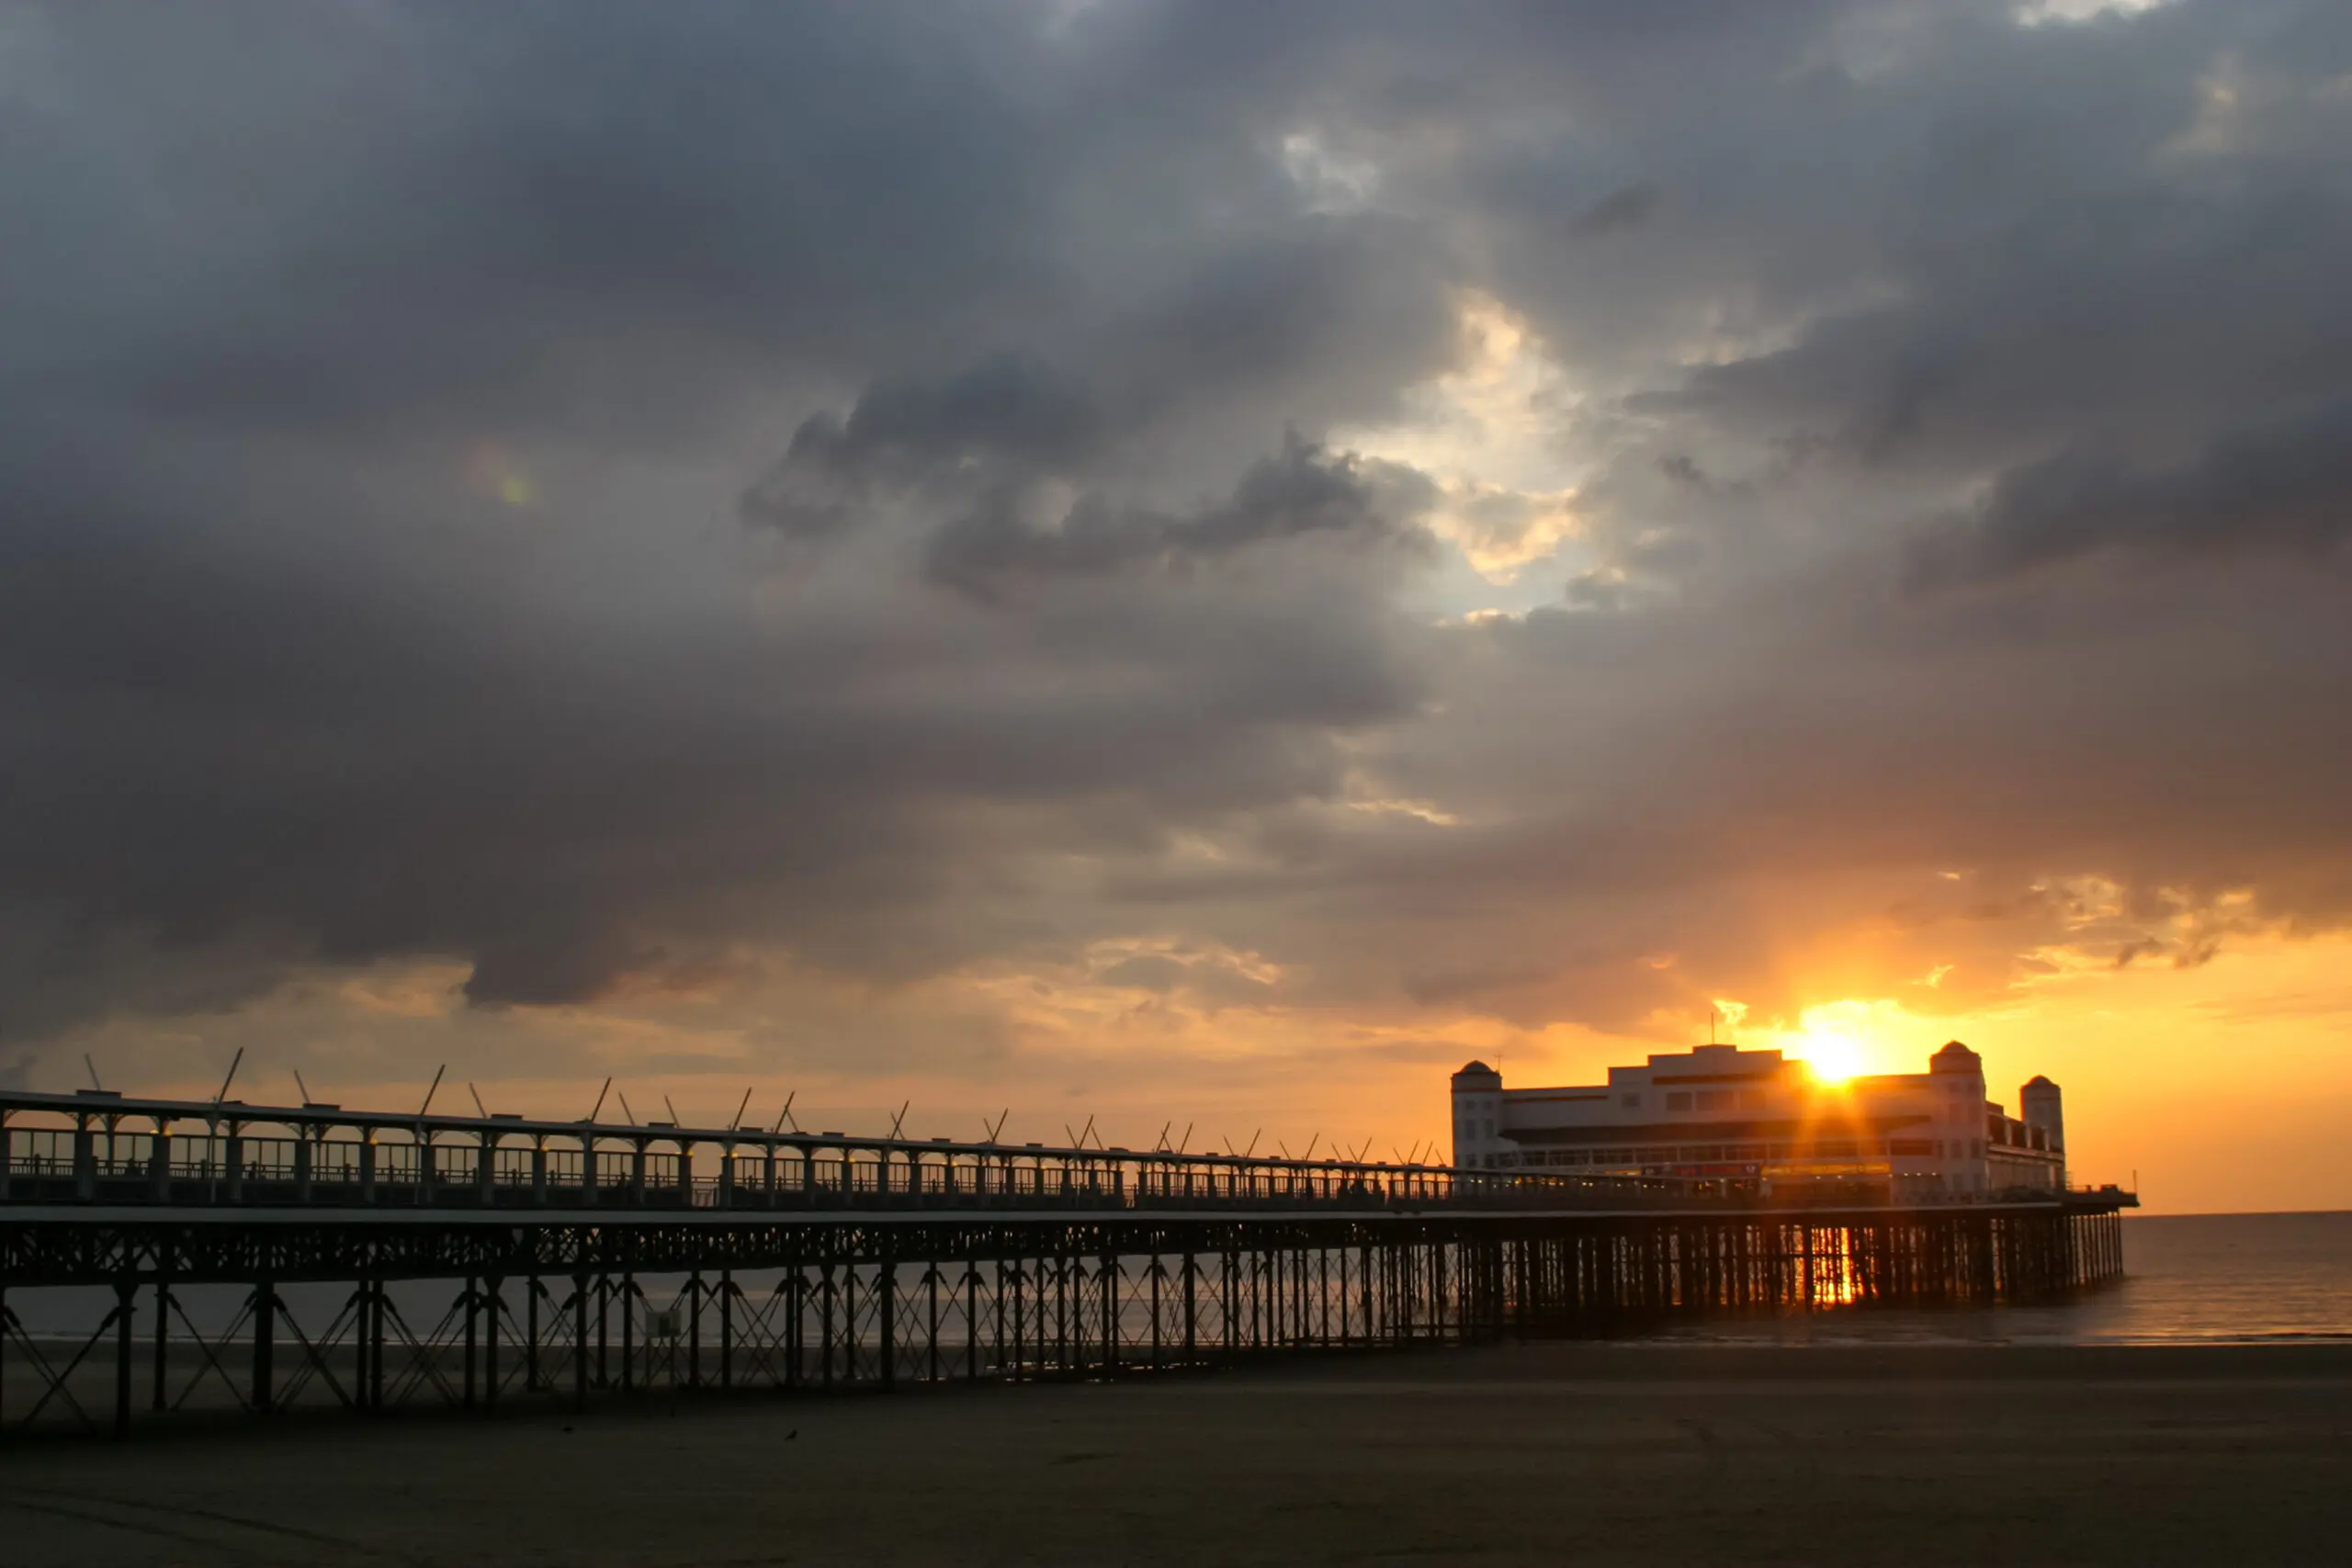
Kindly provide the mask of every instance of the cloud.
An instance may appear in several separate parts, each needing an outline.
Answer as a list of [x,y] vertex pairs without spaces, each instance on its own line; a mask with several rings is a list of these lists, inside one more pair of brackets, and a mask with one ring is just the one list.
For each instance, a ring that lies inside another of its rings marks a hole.
[[[1399,536],[1402,525],[1383,513],[1374,480],[1353,457],[1328,455],[1292,434],[1279,456],[1261,460],[1244,473],[1228,501],[1179,517],[1111,506],[1083,496],[1051,527],[1026,521],[999,495],[990,509],[960,516],[932,536],[925,570],[939,583],[990,599],[1013,578],[1102,573],[1142,563],[1174,566],[1207,561],[1257,546],[1321,535],[1374,542]],[[1382,466],[1390,489],[1425,489],[1427,482]]]
[[2113,462],[2081,456],[2052,459],[2005,476],[1975,516],[1924,538],[1914,551],[1910,581],[1921,588],[1988,581],[2111,549],[2165,560],[2188,560],[2217,554],[2278,549],[2324,555],[2352,533],[2352,403],[2341,403],[2307,417],[2224,434],[2190,464],[2151,474],[2134,473]]
[[1065,379],[1041,362],[999,354],[937,382],[905,377],[878,385],[862,395],[845,421],[824,413],[811,415],[797,430],[783,460],[740,498],[744,518],[798,536],[822,536],[846,526],[888,494],[930,480],[968,485],[1074,469],[1096,454],[1113,423],[1087,389]]
[[[2335,279],[2352,268],[2342,100],[2352,40],[2341,6],[2186,0],[2075,27],[2021,27],[2011,4],[1631,4],[1389,6],[695,8],[651,28],[628,5],[455,15],[433,6],[40,10],[40,90],[0,89],[0,305],[18,327],[0,383],[0,1038],[188,1037],[266,1018],[288,1042],[366,1013],[337,977],[418,974],[447,1011],[365,1029],[379,1068],[439,1029],[560,1074],[556,1019],[604,1050],[869,1065],[1086,1061],[1088,1029],[1127,1016],[1154,1073],[1213,1056],[1234,1083],[1316,1030],[1415,1043],[1575,1025],[1669,1038],[1722,994],[1791,1018],[1830,987],[1973,1006],[2084,954],[2182,952],[2352,919],[2343,542],[2352,343]],[[2094,920],[2050,891],[2085,876],[2120,890]]]
[[1568,225],[1569,232],[1580,238],[1594,239],[1620,230],[1634,229],[1648,220],[1658,205],[1659,194],[1655,185],[1640,183],[1623,186],[1600,200],[1577,216]]

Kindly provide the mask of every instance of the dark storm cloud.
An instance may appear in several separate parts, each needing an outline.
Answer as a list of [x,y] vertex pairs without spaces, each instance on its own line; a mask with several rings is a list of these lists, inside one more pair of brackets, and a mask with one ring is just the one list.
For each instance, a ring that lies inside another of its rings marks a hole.
[[[1954,933],[1988,989],[2041,943],[2154,940],[2165,887],[2204,910],[2232,888],[2314,927],[2352,912],[2341,693],[2352,234],[2352,27],[2341,6],[2189,1],[2084,26],[2018,27],[2008,4],[1408,6],[1303,5],[51,7],[0,28],[0,1031],[24,1038],[107,1013],[218,1013],[322,964],[446,958],[485,1007],[578,1001],[763,962],[887,983],[980,963],[1083,964],[1091,942],[1173,931],[1269,964],[1218,993],[1635,1025],[1717,985],[1777,985],[1763,952],[1900,908],[1905,943]],[[1427,527],[1531,505],[1518,486],[1574,496],[1577,537],[1527,579],[1581,607],[1497,621]],[[1562,470],[1466,499],[1335,431],[1403,431],[1439,454],[1487,427]],[[1532,394],[1479,389],[1462,313],[1491,299],[1552,369]],[[2120,916],[2088,928],[2036,888],[2081,874],[2128,885]],[[1206,987],[1209,962],[1130,957],[1102,982],[1161,995]]]
[[221,6],[144,13],[61,6],[27,27],[48,80],[14,107],[22,138],[0,180],[48,229],[13,284],[43,306],[33,338],[59,388],[136,403],[167,418],[258,431],[379,434],[400,428],[584,427],[644,436],[683,427],[777,378],[854,375],[1021,321],[1057,283],[1055,264],[1033,243],[1057,158],[1045,129],[985,78],[997,26],[953,9],[922,16],[922,48],[894,31],[905,10],[814,8],[767,17],[729,6],[654,21],[631,6]]
[[1658,205],[1659,194],[1655,185],[1638,184],[1623,187],[1599,200],[1570,221],[1568,231],[1579,238],[1596,239],[1616,231],[1636,228],[1648,220]]
[[[1258,545],[1322,534],[1363,542],[1396,538],[1408,520],[1385,514],[1375,485],[1353,459],[1333,457],[1292,434],[1280,456],[1262,460],[1246,471],[1229,500],[1190,515],[1170,517],[1145,510],[1114,508],[1092,497],[1083,498],[1052,527],[1023,520],[1008,496],[994,497],[992,508],[958,516],[931,536],[925,568],[934,581],[989,599],[1011,579],[1102,573],[1144,562],[1179,566],[1205,561]],[[1427,484],[1389,485],[1426,497]]]
[[1910,581],[1921,587],[1986,581],[2110,549],[2170,560],[2268,549],[2326,552],[2352,534],[2352,404],[2341,404],[2299,421],[2227,435],[2187,466],[2152,474],[2136,474],[2114,462],[2084,457],[2054,459],[2004,477],[1977,516],[1922,540],[1913,554]]
[[[700,603],[696,623],[639,637],[541,584],[546,546],[440,535],[469,570],[456,585],[402,558],[397,525],[340,511],[325,541],[306,528],[311,497],[248,495],[235,529],[155,525],[177,501],[118,479],[51,527],[20,514],[0,584],[8,665],[6,877],[10,905],[40,938],[13,945],[17,1029],[135,991],[73,977],[121,957],[113,931],[135,935],[141,972],[167,973],[180,953],[232,995],[287,964],[415,953],[471,958],[476,1001],[541,1002],[594,997],[620,975],[692,959],[740,928],[871,973],[917,972],[999,941],[1006,922],[946,897],[983,864],[1052,841],[1071,849],[1331,786],[1324,729],[1405,711],[1413,679],[1347,584],[1322,577],[1327,604],[1300,612],[1279,583],[1205,607],[1145,591],[1117,602],[1035,604],[1016,634],[955,624],[915,604],[826,604],[824,584],[772,626],[725,596]],[[960,827],[956,802],[988,802],[1011,814],[1088,800],[1124,802],[1105,819],[1036,820],[1000,846],[1004,825]],[[1115,654],[1131,661],[1116,689],[1043,696],[1029,688],[1058,668]],[[492,515],[483,534],[529,525]]]
[[825,412],[809,416],[796,433],[783,459],[740,499],[745,519],[801,537],[821,537],[841,529],[894,493],[924,482],[1001,483],[1044,472],[1069,472],[1094,455],[1110,429],[1109,415],[1089,390],[1035,360],[1000,354],[942,381],[900,378],[866,390],[844,420]]
[[[1328,729],[1407,711],[1416,696],[1373,570],[1318,574],[1307,608],[1287,567],[1248,592],[1034,604],[1022,629],[974,626],[871,575],[763,611],[741,555],[698,523],[753,424],[847,384],[868,389],[841,423],[812,417],[741,510],[788,531],[824,534],[909,484],[963,497],[986,470],[1069,471],[1147,420],[1238,422],[1204,457],[1220,482],[1281,440],[1282,421],[1374,405],[1453,347],[1431,251],[1389,226],[1304,214],[1213,101],[1168,110],[1151,145],[1090,95],[1123,60],[1053,30],[1057,7],[710,9],[653,24],[637,8],[221,7],[140,17],[69,8],[31,14],[9,41],[38,51],[39,81],[10,73],[0,182],[26,219],[0,265],[20,345],[0,382],[8,411],[6,874],[15,1028],[38,1030],[110,1007],[221,1005],[303,964],[413,953],[469,959],[479,1002],[565,1001],[751,937],[870,974],[922,973],[1042,919],[953,905],[947,890],[1046,843],[1149,842],[1174,823],[1332,787]],[[1215,551],[1250,528],[1317,527],[1332,502],[1261,478],[1170,539]],[[1115,692],[1051,694],[1062,671],[1112,660],[1130,671]],[[1138,224],[1175,219],[1145,265],[1105,271]],[[1182,215],[1204,202],[1242,227],[1190,232]],[[1096,812],[1022,825],[1019,814],[1078,799]]]

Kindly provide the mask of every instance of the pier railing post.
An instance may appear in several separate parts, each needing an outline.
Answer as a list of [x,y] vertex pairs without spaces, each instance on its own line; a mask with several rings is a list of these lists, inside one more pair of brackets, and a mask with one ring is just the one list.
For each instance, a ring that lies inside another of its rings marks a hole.
[[96,1196],[96,1166],[94,1134],[88,1117],[76,1117],[72,1138],[72,1167],[74,1199],[83,1202],[94,1202]]

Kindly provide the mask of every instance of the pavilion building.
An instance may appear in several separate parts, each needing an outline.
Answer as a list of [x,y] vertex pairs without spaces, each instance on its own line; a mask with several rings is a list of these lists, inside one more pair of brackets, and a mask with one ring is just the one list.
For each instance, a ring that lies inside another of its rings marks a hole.
[[2066,1184],[2061,1090],[2040,1076],[2020,1089],[2018,1118],[1987,1098],[1981,1057],[1956,1040],[1933,1054],[1924,1073],[1867,1076],[1829,1082],[1777,1050],[1744,1050],[1724,1043],[1648,1056],[1643,1066],[1611,1067],[1604,1085],[1506,1089],[1499,1073],[1476,1060],[1452,1076],[1455,1166],[1474,1168],[1712,1179],[1781,1190],[1814,1186],[1870,1187],[1900,1198],[1982,1197],[2021,1190],[2052,1190]]

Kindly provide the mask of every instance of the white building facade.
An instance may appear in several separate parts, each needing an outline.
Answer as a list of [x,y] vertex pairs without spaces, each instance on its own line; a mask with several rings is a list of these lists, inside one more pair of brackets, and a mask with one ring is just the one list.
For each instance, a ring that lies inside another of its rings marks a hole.
[[2018,1118],[1987,1099],[1981,1057],[1956,1040],[1936,1052],[1923,1073],[1825,1081],[1778,1051],[1709,1044],[1687,1053],[1653,1055],[1640,1066],[1611,1067],[1605,1084],[1552,1089],[1505,1089],[1499,1073],[1475,1060],[1452,1077],[1456,1167],[1599,1175],[1648,1175],[1714,1179],[1767,1190],[1825,1186],[1880,1188],[1900,1198],[1985,1197],[2020,1190],[2052,1190],[2065,1184],[2063,1109],[2059,1087],[2039,1076],[2020,1089]]

